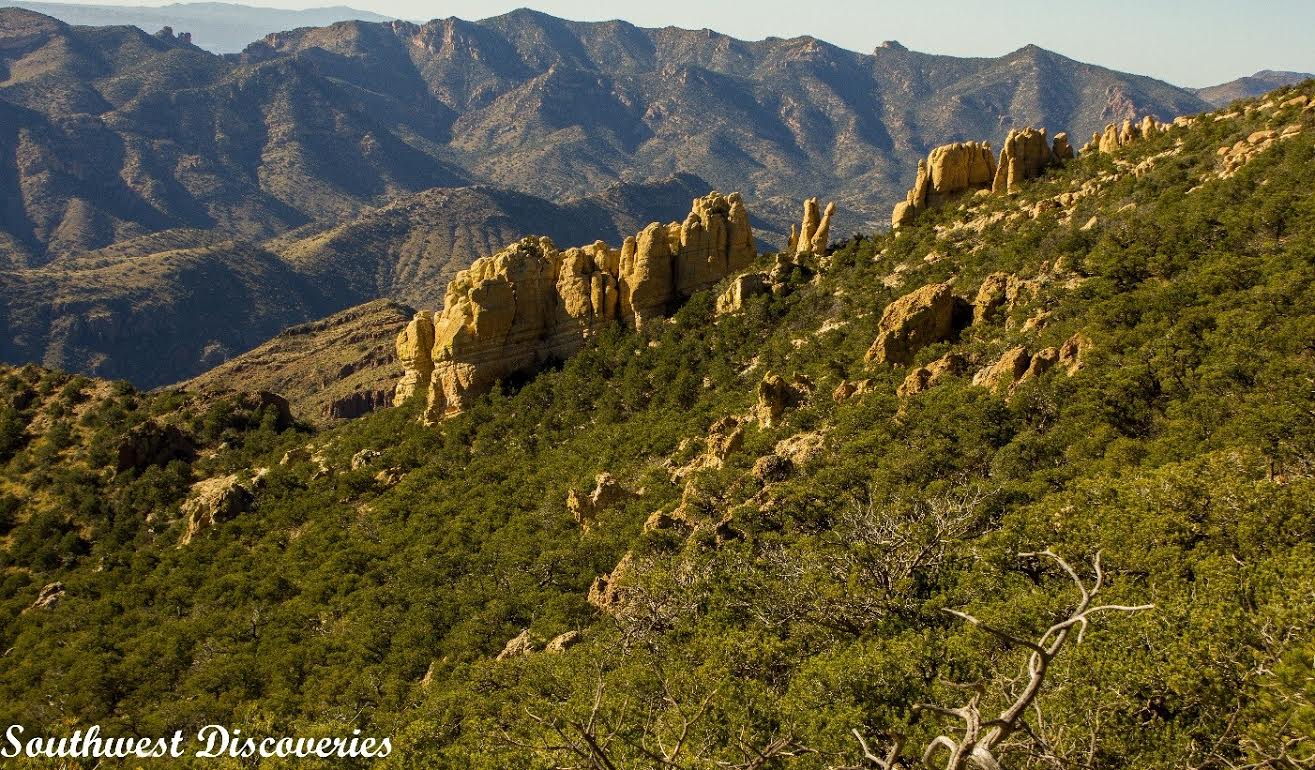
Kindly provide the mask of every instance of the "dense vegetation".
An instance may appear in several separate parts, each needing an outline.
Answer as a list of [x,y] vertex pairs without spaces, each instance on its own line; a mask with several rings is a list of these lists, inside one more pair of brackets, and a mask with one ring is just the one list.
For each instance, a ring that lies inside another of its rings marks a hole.
[[[852,237],[823,264],[794,274],[790,290],[718,319],[711,294],[697,295],[666,324],[642,334],[613,328],[559,368],[505,388],[435,431],[418,425],[411,405],[317,436],[220,404],[202,411],[173,396],[117,388],[86,400],[93,383],[30,370],[10,376],[0,423],[4,573],[0,591],[0,721],[53,732],[96,723],[114,732],[153,736],[219,722],[256,734],[341,735],[355,728],[395,740],[387,766],[425,768],[864,768],[855,729],[878,751],[902,733],[910,764],[933,737],[962,729],[916,703],[996,711],[1013,698],[1028,652],[944,611],[959,610],[1026,640],[1067,615],[1078,595],[1052,559],[1020,555],[1053,548],[1090,584],[1097,552],[1104,567],[1103,601],[1155,609],[1098,615],[1055,661],[1026,726],[997,752],[1006,767],[1299,768],[1315,753],[1315,201],[1315,138],[1309,112],[1279,115],[1307,128],[1220,180],[1216,150],[1259,128],[1266,117],[1253,112],[1152,138],[1118,157],[1083,158],[1011,198],[974,201],[976,216],[1017,210],[1102,176],[1108,184],[1061,222],[1054,211],[944,237],[965,212],[945,209],[897,236]],[[1091,344],[1075,374],[1056,369],[1000,394],[956,377],[908,400],[894,395],[907,369],[864,365],[877,318],[890,301],[927,283],[951,279],[967,297],[993,271],[1056,277],[1004,319],[920,351],[919,364],[955,350],[982,367],[1011,346],[1057,346],[1078,332]],[[754,422],[724,464],[674,479],[718,418],[748,414],[767,371],[810,380],[813,394],[770,428]],[[254,509],[180,547],[179,505],[191,480],[257,467],[270,468]],[[206,448],[196,461],[114,474],[104,445],[152,412],[186,426]],[[603,470],[637,493],[582,532],[565,508],[568,490],[588,491]],[[817,434],[821,456],[765,484],[751,470],[782,440]],[[587,603],[589,586],[630,552],[627,604],[609,614]],[[577,629],[584,640],[566,651],[493,660],[524,629],[541,641]],[[643,531],[648,515],[680,504],[696,527]],[[60,580],[68,594],[54,609],[28,609],[43,585]],[[840,381],[871,379],[869,392],[838,402],[827,396]],[[330,471],[294,451],[311,440]],[[394,467],[406,474],[395,486],[377,474]],[[369,463],[352,463],[362,448],[383,452]]]

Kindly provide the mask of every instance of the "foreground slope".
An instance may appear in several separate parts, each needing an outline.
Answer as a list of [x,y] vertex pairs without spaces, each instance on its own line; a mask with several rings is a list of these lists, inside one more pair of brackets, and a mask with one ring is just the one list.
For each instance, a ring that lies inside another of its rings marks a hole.
[[[560,367],[496,391],[433,429],[418,424],[418,404],[382,412],[317,436],[216,411],[177,424],[213,449],[150,469],[115,471],[85,449],[87,425],[111,438],[143,420],[150,400],[125,390],[90,417],[71,408],[86,390],[35,372],[5,380],[6,536],[0,599],[0,718],[39,731],[92,722],[146,736],[218,722],[269,735],[389,734],[399,748],[378,766],[454,768],[557,767],[864,767],[856,732],[881,754],[900,735],[909,766],[936,735],[964,737],[960,725],[915,704],[1003,709],[1028,655],[944,611],[965,611],[1009,636],[1030,639],[1069,611],[1073,583],[1048,559],[1020,555],[1053,548],[1090,584],[1096,552],[1104,564],[1102,600],[1154,609],[1099,615],[1051,666],[1026,726],[993,750],[1005,767],[1301,767],[1312,751],[1315,590],[1315,357],[1315,203],[1315,89],[1307,87],[1069,164],[1009,196],[972,198],[931,211],[896,235],[851,240],[822,263],[803,262],[784,288],[718,317],[712,291],[695,295],[671,320],[638,333],[612,327]],[[897,350],[878,335],[908,321],[909,296],[962,297],[952,325]],[[204,494],[187,482],[229,478],[242,505],[198,525]],[[1071,345],[1077,352],[1048,369],[1026,365]],[[910,375],[952,355],[959,361],[908,386]]]

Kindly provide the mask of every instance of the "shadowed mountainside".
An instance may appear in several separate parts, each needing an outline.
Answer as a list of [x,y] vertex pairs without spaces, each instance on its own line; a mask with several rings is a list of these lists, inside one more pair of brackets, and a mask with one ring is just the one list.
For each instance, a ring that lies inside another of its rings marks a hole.
[[622,22],[576,23],[525,10],[478,22],[448,19],[419,24],[351,22],[271,34],[236,56],[218,57],[174,37],[151,36],[134,27],[72,27],[28,10],[0,10],[0,180],[8,204],[0,211],[1,251],[10,264],[34,264],[150,232],[179,227],[211,229],[230,237],[265,238],[308,223],[333,224],[366,208],[431,187],[486,183],[554,200],[587,195],[619,180],[641,182],[686,171],[724,189],[740,189],[754,211],[828,190],[839,200],[841,230],[879,221],[930,144],[964,138],[1000,138],[1015,125],[1048,125],[1084,138],[1110,121],[1148,113],[1164,119],[1207,107],[1199,97],[1162,82],[1079,63],[1032,46],[996,59],[963,59],[910,52],[894,43],[863,55],[806,37],[745,42],[707,30],[644,29]]

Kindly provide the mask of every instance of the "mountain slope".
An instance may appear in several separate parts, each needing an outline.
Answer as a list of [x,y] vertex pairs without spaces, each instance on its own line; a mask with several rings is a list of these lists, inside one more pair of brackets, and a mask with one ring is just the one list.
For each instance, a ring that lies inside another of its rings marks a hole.
[[1297,84],[1315,77],[1313,73],[1286,72],[1265,70],[1250,76],[1207,88],[1195,89],[1196,94],[1214,106],[1223,107],[1239,100],[1258,97],[1279,87]]
[[[731,313],[716,313],[716,289],[695,295],[671,319],[640,331],[611,327],[561,366],[500,388],[435,428],[418,424],[419,404],[383,411],[313,437],[235,404],[197,413],[186,403],[28,368],[0,378],[5,527],[0,596],[0,718],[42,735],[71,724],[108,724],[146,736],[239,723],[246,735],[388,735],[395,751],[373,767],[862,768],[863,745],[912,767],[927,747],[963,742],[980,714],[1018,727],[973,747],[1004,767],[1301,767],[1314,750],[1315,486],[1315,261],[1315,88],[1304,87],[1077,161],[1006,194],[930,210],[898,233],[856,238]],[[194,457],[116,471],[104,450],[155,414],[204,449]],[[1074,580],[1122,610],[1082,615],[1042,639],[1042,663],[1029,662],[1030,643],[1083,604]],[[204,493],[221,482],[240,503],[207,520]]]
[[585,196],[618,181],[640,183],[686,172],[772,207],[828,189],[841,202],[840,229],[881,221],[880,211],[910,183],[910,168],[932,143],[962,137],[1001,139],[1010,127],[1043,123],[1085,137],[1107,121],[1149,113],[1165,119],[1207,107],[1197,96],[1160,82],[1086,65],[1031,47],[998,59],[955,59],[884,47],[867,56],[807,38],[745,42],[707,31],[638,28],[622,22],[576,23],[524,10],[480,22],[445,19],[424,24],[347,22],[271,34],[237,56],[217,57],[176,38],[154,37],[132,27],[72,27],[22,9],[0,10],[0,106],[11,113],[0,136],[0,182],[10,194],[3,222],[10,264],[33,264],[144,233],[176,227],[215,229],[226,237],[263,238],[313,221],[322,226],[421,189],[477,182],[551,199]]
[[167,26],[180,34],[190,33],[193,44],[216,53],[237,52],[254,40],[276,31],[311,26],[323,26],[344,20],[387,21],[388,17],[343,6],[290,10],[217,2],[191,2],[173,3],[163,6],[125,6],[13,0],[10,5],[48,15],[69,24],[84,26],[135,26],[151,34]]

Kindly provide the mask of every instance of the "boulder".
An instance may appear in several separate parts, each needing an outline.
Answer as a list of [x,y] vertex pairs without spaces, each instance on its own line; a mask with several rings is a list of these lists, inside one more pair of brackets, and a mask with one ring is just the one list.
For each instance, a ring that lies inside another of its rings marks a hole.
[[878,336],[868,351],[866,358],[869,363],[905,365],[911,363],[915,354],[925,346],[950,339],[956,333],[956,318],[959,302],[953,294],[949,283],[925,286],[896,300],[886,307],[878,326]]
[[350,463],[350,467],[353,471],[368,467],[382,456],[382,452],[367,448],[360,450],[352,456]]
[[434,367],[431,357],[435,333],[432,313],[427,311],[419,311],[398,335],[395,344],[398,363],[403,367],[403,377],[397,384],[394,394],[393,403],[399,406],[418,394],[423,397],[428,393],[431,378]]
[[966,366],[966,361],[958,353],[949,353],[935,361],[911,371],[897,390],[897,395],[901,398],[908,398],[926,391],[938,384],[950,376],[956,376],[962,373]]
[[527,628],[506,643],[503,650],[496,656],[495,660],[500,661],[506,660],[511,658],[528,656],[535,651],[535,641]]
[[773,427],[787,409],[799,405],[803,395],[798,388],[775,373],[767,373],[759,384],[757,394],[756,417],[764,427]]
[[178,545],[184,546],[190,543],[197,535],[216,524],[230,520],[243,513],[250,511],[254,500],[254,489],[258,481],[243,482],[236,473],[226,476],[207,479],[194,484],[188,497],[181,506],[181,512],[186,520],[186,529]]
[[855,381],[843,380],[834,390],[832,394],[832,399],[837,403],[841,403],[855,396],[864,394],[872,391],[875,387],[875,382],[870,379]]
[[753,477],[763,483],[769,483],[782,481],[788,478],[794,472],[794,465],[791,460],[776,454],[772,454],[757,458],[751,472]]
[[591,585],[587,595],[587,601],[597,608],[607,612],[617,612],[622,609],[624,602],[624,590],[623,583],[633,569],[634,558],[632,553],[627,552],[610,573],[596,577]]
[[603,472],[596,476],[594,490],[587,496],[581,495],[573,489],[567,493],[566,507],[582,530],[588,533],[599,512],[615,507],[635,495],[626,489],[609,473]]
[[1069,141],[1069,135],[1065,132],[1060,132],[1054,137],[1052,150],[1053,158],[1059,162],[1066,162],[1075,158],[1074,150]]
[[1080,333],[1074,335],[1059,348],[1057,363],[1063,365],[1068,375],[1072,375],[1081,369],[1083,364],[1082,359],[1084,353],[1091,344]]
[[580,632],[574,630],[570,630],[556,636],[545,645],[543,652],[550,654],[559,654],[574,646],[579,643],[582,639]]
[[973,385],[985,387],[991,390],[998,390],[1011,387],[1020,380],[1027,371],[1031,361],[1031,357],[1023,347],[1017,347],[1007,351],[994,363],[978,372],[973,379]]
[[49,610],[54,608],[62,601],[66,594],[66,590],[63,582],[53,582],[44,586],[39,592],[33,603],[29,606],[28,610]]
[[770,293],[771,287],[769,276],[764,273],[746,273],[733,278],[727,288],[717,299],[716,308],[717,315],[726,315],[740,311],[748,300],[754,297]]
[[1032,355],[1027,369],[1019,379],[1019,382],[1024,382],[1038,377],[1051,369],[1059,361],[1059,350],[1053,347],[1047,347]]

